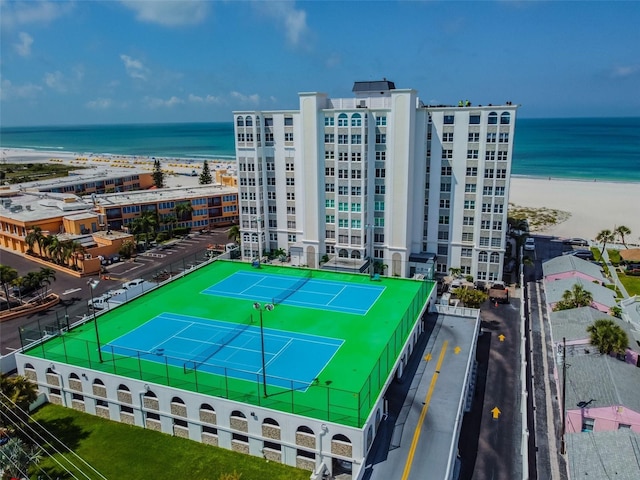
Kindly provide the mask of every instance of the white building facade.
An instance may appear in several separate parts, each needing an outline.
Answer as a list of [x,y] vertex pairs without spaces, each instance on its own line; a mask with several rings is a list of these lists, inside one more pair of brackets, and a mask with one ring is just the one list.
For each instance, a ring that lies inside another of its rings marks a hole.
[[422,273],[429,278],[456,268],[480,281],[501,280],[506,244],[508,198],[517,105],[513,104],[481,106],[425,106],[414,89],[396,89],[392,81],[355,82],[353,98],[333,99],[322,93],[300,93],[300,110],[234,112],[239,191],[240,224],[243,259],[254,259],[267,252],[285,251],[294,263],[316,268],[332,259],[351,262],[363,271],[377,265],[379,273],[407,277]]

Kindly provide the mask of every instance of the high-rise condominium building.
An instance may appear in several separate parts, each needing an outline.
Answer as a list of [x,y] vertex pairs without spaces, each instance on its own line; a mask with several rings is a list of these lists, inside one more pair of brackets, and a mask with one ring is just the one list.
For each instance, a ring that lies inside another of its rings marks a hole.
[[506,246],[507,213],[515,121],[517,106],[513,104],[476,106],[466,101],[457,106],[425,105],[413,89],[397,89],[392,81],[355,82],[353,89],[354,97],[333,99],[322,93],[299,93],[300,110],[234,112],[239,190],[240,224],[243,258],[250,259],[274,250],[290,256],[292,263],[311,267],[348,268],[399,276],[447,274],[452,268],[475,279],[488,281],[501,279]]

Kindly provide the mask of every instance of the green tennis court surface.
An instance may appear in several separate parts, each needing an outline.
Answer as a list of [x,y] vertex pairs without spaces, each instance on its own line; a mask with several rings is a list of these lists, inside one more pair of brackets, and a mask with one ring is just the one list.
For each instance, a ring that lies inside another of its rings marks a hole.
[[[434,287],[434,282],[384,277],[374,283],[368,275],[348,274],[317,270],[298,269],[289,267],[263,266],[258,270],[245,262],[216,261],[97,317],[103,363],[100,362],[93,320],[88,322],[27,351],[29,355],[174,387],[358,427],[366,420],[400,352]],[[264,397],[260,339],[260,313],[263,322],[265,365],[269,395]],[[262,306],[275,300],[276,308],[259,312],[253,307],[256,301]]]

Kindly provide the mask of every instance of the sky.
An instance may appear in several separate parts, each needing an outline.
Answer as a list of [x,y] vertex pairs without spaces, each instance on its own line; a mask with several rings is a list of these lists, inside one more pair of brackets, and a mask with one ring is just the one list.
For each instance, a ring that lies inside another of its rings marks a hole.
[[0,1],[0,126],[19,126],[192,122],[230,122],[236,110],[282,110],[299,108],[298,92],[324,92],[334,98],[352,98],[353,81],[392,80],[398,88],[415,88],[424,104],[456,104],[462,99],[477,104],[512,102],[520,105],[520,118],[640,116],[640,1],[376,1],[212,1],[168,0]]

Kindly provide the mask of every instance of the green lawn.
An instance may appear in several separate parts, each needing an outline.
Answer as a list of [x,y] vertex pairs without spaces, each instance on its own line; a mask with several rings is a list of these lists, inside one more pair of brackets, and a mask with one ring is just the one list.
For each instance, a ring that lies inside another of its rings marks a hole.
[[621,282],[624,286],[630,296],[636,295],[640,295],[640,276],[629,276],[622,273],[618,273],[618,276]]
[[[57,405],[45,405],[32,416],[43,426],[108,479],[146,480],[161,479],[218,480],[222,475],[237,472],[242,480],[262,480],[266,478],[273,480],[307,480],[310,472],[258,458],[145,429],[114,422]],[[52,458],[43,458],[40,465],[48,474],[50,478],[70,478]],[[58,454],[55,458],[61,463],[68,465],[65,459],[80,463],[77,458],[67,453],[62,459]],[[94,478],[99,478],[85,466],[82,470]],[[79,479],[85,477],[69,466]],[[33,469],[33,478],[37,478],[37,469]]]

